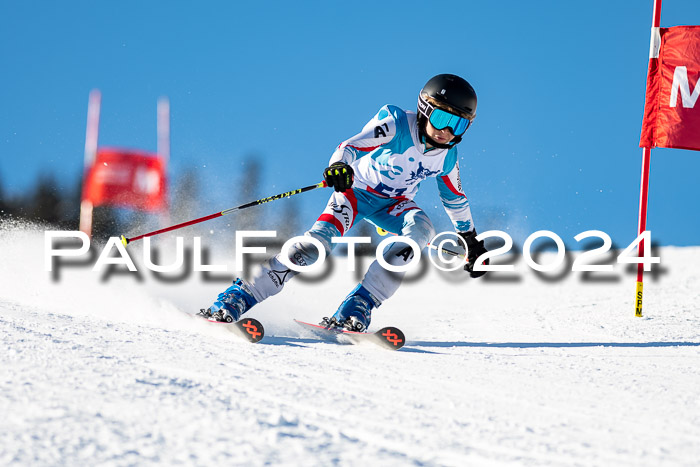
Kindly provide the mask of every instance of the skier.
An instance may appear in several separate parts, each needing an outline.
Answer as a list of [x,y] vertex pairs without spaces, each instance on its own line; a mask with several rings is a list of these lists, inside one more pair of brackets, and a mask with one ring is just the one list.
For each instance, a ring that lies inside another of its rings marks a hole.
[[[335,190],[322,214],[305,235],[319,240],[329,255],[333,245],[330,239],[346,234],[355,223],[364,219],[387,231],[413,239],[422,250],[435,234],[435,229],[425,212],[413,201],[422,180],[432,177],[437,179],[440,199],[457,232],[468,245],[468,263],[464,268],[474,278],[485,273],[473,269],[477,258],[487,251],[482,241],[477,241],[469,204],[461,185],[456,146],[475,117],[477,99],[475,91],[467,81],[455,75],[441,74],[430,79],[419,93],[417,114],[391,105],[384,105],[361,132],[339,145],[322,174],[327,185]],[[211,306],[199,312],[210,319],[228,322],[236,321],[253,306],[280,291],[296,272],[283,265],[279,254],[264,262],[251,280],[236,279],[233,285],[220,294]],[[321,324],[327,327],[340,327],[355,331],[365,331],[370,323],[372,311],[392,296],[400,286],[404,273],[387,271],[375,259],[361,281],[344,300],[331,318],[324,318]],[[314,263],[320,254],[312,243],[298,242],[288,251],[291,264],[305,266]],[[389,264],[397,266],[408,263],[414,255],[405,243],[397,242],[384,251],[383,257]]]

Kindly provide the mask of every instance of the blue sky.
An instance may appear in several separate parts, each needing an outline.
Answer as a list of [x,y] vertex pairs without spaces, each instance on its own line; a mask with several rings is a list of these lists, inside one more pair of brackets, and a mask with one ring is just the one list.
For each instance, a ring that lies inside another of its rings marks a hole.
[[[436,73],[455,73],[467,78],[479,94],[478,117],[459,147],[463,179],[478,230],[507,230],[517,242],[538,229],[552,230],[575,248],[574,236],[587,229],[605,230],[621,248],[636,238],[641,152],[638,146],[643,105],[653,1],[397,2],[246,2],[0,2],[0,181],[9,194],[27,191],[39,174],[52,173],[70,187],[81,172],[88,92],[95,87],[102,91],[100,145],[156,150],[155,108],[158,96],[168,96],[171,104],[171,178],[176,178],[184,169],[195,168],[206,185],[200,215],[231,207],[245,159],[256,154],[264,168],[260,197],[315,183],[337,143],[357,132],[384,103],[414,110],[421,85]],[[700,197],[700,154],[690,151],[656,149],[652,156],[648,225],[654,240],[664,245],[700,245],[700,217],[695,206]],[[700,3],[695,0],[667,0],[662,11],[662,26],[700,23]],[[440,229],[450,226],[429,179],[417,199]],[[306,227],[316,219],[329,193],[320,190],[299,196]]]

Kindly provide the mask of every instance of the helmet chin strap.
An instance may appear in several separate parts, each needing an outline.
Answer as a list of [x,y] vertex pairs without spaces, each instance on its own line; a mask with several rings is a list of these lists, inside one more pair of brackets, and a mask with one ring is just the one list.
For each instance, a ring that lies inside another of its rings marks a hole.
[[426,142],[431,146],[436,148],[443,149],[450,149],[460,142],[461,141],[461,137],[456,137],[449,143],[445,144],[436,142],[426,134],[425,137]]

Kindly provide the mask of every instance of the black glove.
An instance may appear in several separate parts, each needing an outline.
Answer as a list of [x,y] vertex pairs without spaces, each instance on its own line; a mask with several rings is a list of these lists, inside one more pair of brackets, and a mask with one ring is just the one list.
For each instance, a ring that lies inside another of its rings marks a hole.
[[352,187],[354,179],[354,172],[351,166],[343,162],[336,162],[323,171],[323,177],[328,187],[333,187],[336,192],[344,192]]
[[[476,240],[477,232],[474,230],[470,232],[457,232],[464,239],[468,249],[468,253],[467,257],[469,262],[464,266],[464,270],[470,273],[471,278],[477,278],[485,274],[487,271],[473,271],[478,257],[487,252],[483,240],[479,241]],[[481,263],[488,266],[489,262],[488,258]]]

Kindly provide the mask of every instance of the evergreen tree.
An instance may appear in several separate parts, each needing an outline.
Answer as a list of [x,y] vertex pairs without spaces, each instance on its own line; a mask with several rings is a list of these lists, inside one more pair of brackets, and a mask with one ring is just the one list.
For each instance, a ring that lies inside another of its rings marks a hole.
[[295,236],[302,235],[304,228],[301,223],[306,219],[302,218],[300,207],[300,200],[293,196],[292,198],[281,200],[277,210],[276,223],[275,227],[278,232],[278,237],[283,241]]
[[58,224],[61,219],[61,200],[58,187],[54,176],[49,174],[43,174],[38,180],[32,196],[27,207],[26,214],[29,218],[40,221],[44,221],[53,224]]
[[99,241],[106,241],[109,237],[118,236],[124,232],[126,228],[130,227],[130,223],[122,221],[119,208],[105,205],[93,208],[92,239]]
[[[243,164],[243,168],[241,178],[239,204],[246,203],[254,200],[260,198],[261,194],[260,186],[261,182],[262,166],[260,162],[261,156],[253,154],[247,157]],[[263,216],[268,210],[264,204],[254,208],[246,209],[236,213],[233,222],[235,226],[235,230],[246,230],[263,229]]]
[[69,188],[60,191],[61,199],[60,207],[61,215],[62,227],[68,230],[79,230],[80,205],[82,196],[82,170],[69,185]]
[[[170,223],[173,224],[196,218],[209,213],[210,210],[216,207],[203,205],[201,198],[200,189],[201,182],[196,168],[189,166],[177,179],[173,186],[170,196],[171,201],[170,206]],[[187,235],[196,236],[202,236],[202,233],[212,228],[205,223],[189,227]]]
[[7,214],[9,214],[9,206],[8,202],[6,198],[5,191],[3,186],[1,174],[0,175],[0,215]]
[[172,202],[170,208],[171,214],[176,218],[186,219],[197,216],[200,212],[201,208],[200,204],[200,181],[196,169],[190,167],[178,178],[171,195]]

